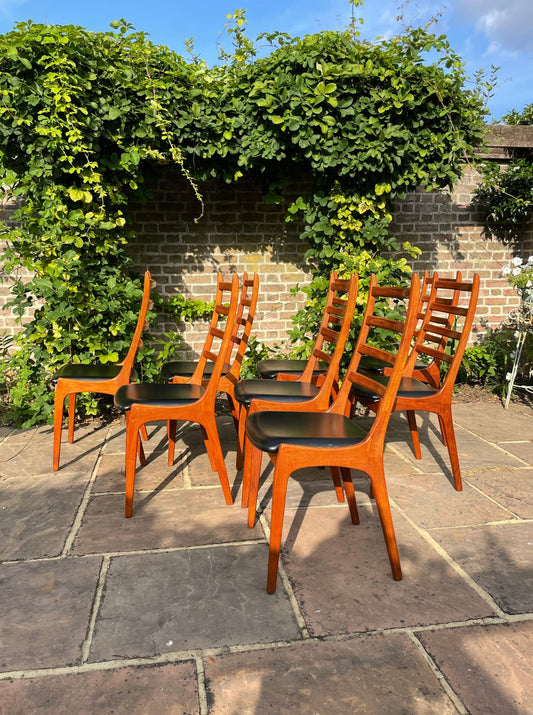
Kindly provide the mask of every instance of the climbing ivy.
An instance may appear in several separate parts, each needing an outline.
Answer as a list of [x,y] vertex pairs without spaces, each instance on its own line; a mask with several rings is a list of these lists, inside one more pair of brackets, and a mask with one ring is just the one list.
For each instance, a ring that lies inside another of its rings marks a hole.
[[[198,220],[202,214],[201,182],[210,179],[236,183],[244,176],[256,176],[264,189],[265,201],[283,203],[285,190],[303,176],[309,179],[310,191],[286,206],[287,219],[304,219],[303,237],[313,280],[307,292],[318,313],[322,287],[331,269],[361,273],[363,288],[371,270],[390,281],[402,281],[409,271],[405,257],[417,255],[417,249],[388,235],[394,201],[421,184],[429,189],[452,186],[461,173],[464,158],[482,140],[483,106],[479,93],[465,90],[464,66],[447,41],[422,29],[408,29],[399,37],[373,42],[361,41],[355,17],[346,32],[324,32],[298,39],[279,32],[260,38],[271,50],[262,56],[247,36],[244,10],[229,16],[228,33],[234,48],[212,69],[194,54],[193,42],[188,40],[189,62],[164,46],[156,46],[124,21],[115,22],[108,33],[93,33],[79,27],[21,23],[0,38],[0,182],[5,193],[2,203],[16,199],[14,218],[0,229],[7,242],[6,267],[15,278],[11,307],[23,325],[11,363],[11,417],[29,424],[50,416],[51,395],[46,378],[66,360],[116,362],[122,357],[132,329],[141,290],[126,249],[133,234],[128,212],[129,203],[145,199],[144,172],[152,162],[178,163],[198,200]],[[308,330],[311,310],[297,319],[292,337],[299,338]],[[155,372],[153,347],[140,354],[148,377]],[[19,265],[30,270],[35,278],[27,282],[16,278]],[[92,397],[84,400],[88,414],[98,409]],[[23,317],[34,310],[33,320]]]

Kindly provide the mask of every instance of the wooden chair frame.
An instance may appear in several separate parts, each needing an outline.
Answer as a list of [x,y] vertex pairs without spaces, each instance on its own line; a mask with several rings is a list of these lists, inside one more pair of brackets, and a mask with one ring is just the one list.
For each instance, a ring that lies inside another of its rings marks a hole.
[[[174,458],[175,440],[175,426],[177,421],[191,421],[200,425],[212,469],[218,473],[226,503],[233,503],[215,418],[215,401],[220,379],[232,340],[239,296],[238,278],[235,274],[230,282],[226,282],[219,274],[215,304],[216,319],[212,320],[210,328],[211,339],[201,353],[198,369],[187,385],[162,385],[140,384],[123,386],[115,395],[115,404],[126,413],[126,447],[125,468],[126,476],[125,499],[125,517],[132,516],[136,465],[139,441],[139,431],[147,422],[165,420],[169,425],[170,444],[168,461],[171,466]],[[203,387],[203,373],[208,360],[215,362],[210,381]],[[218,327],[218,323],[224,316],[226,320],[224,330]],[[218,339],[218,352],[213,351],[213,339]],[[230,293],[229,305],[224,302],[223,295]]]
[[147,312],[153,305],[150,299],[150,291],[156,284],[151,278],[150,272],[146,271],[144,277],[142,301],[133,338],[125,359],[115,367],[120,368],[112,377],[103,378],[98,376],[98,372],[102,372],[102,366],[93,366],[85,364],[68,364],[54,375],[52,382],[55,386],[54,409],[53,468],[54,472],[59,469],[64,402],[68,395],[68,442],[72,444],[74,437],[76,393],[96,393],[114,395],[121,386],[130,382],[135,356],[142,342],[141,337],[143,332],[148,326],[146,319]]
[[[259,288],[259,276],[255,273],[251,279],[245,271],[243,275],[241,293],[233,332],[230,344],[230,353],[227,357],[218,385],[218,392],[226,394],[237,433],[239,413],[234,397],[234,389],[238,381],[244,357],[249,341],[258,300]],[[211,376],[205,377],[201,374],[200,362],[197,364],[192,376],[174,374],[169,381],[174,384],[184,384],[201,379],[202,385],[207,386]],[[173,365],[178,372],[181,361],[166,364],[167,371],[171,371]],[[210,332],[208,332],[203,350],[209,350],[211,342]],[[240,445],[238,442],[238,463],[242,460],[240,453]],[[216,323],[216,316],[215,311],[211,319],[211,324]]]
[[[463,281],[461,273],[457,273],[456,278],[441,278],[435,272],[432,289],[424,319],[405,369],[398,391],[393,411],[406,411],[415,457],[421,459],[420,442],[415,411],[431,412],[438,416],[443,443],[448,450],[456,491],[462,491],[462,482],[452,415],[452,398],[455,381],[468,341],[476,310],[479,291],[479,276],[475,273],[471,281]],[[414,366],[421,355],[429,356],[432,360],[429,367],[439,372],[432,377],[415,370]],[[444,380],[440,380],[440,365],[445,362],[448,367]],[[456,346],[451,351],[446,349],[450,340]],[[458,320],[462,320],[462,326],[453,325]],[[376,408],[376,403],[370,403],[371,410]]]
[[[267,585],[268,594],[275,592],[288,480],[293,471],[306,467],[333,466],[340,468],[353,524],[359,521],[350,469],[366,471],[371,480],[394,579],[402,579],[401,569],[384,474],[383,455],[387,426],[394,404],[397,390],[409,353],[416,324],[420,297],[420,281],[417,275],[413,275],[410,288],[382,288],[377,286],[375,275],[371,279],[366,311],[352,359],[335,400],[327,411],[313,414],[302,412],[257,412],[248,417],[245,462],[249,473],[248,526],[254,526],[256,505],[263,450],[267,452],[274,465],[272,508]],[[367,341],[372,328],[383,328],[396,331],[401,337],[392,372],[385,385],[380,380],[381,376],[364,374],[358,370],[361,357],[365,355],[390,362],[390,355],[385,351],[374,347]],[[350,393],[354,384],[379,393],[381,398],[375,419],[368,433],[356,426],[348,417],[350,410]],[[284,418],[296,435],[300,427],[304,437],[295,439],[293,443],[283,441],[283,434],[277,440],[279,444],[268,448],[259,436],[263,424],[279,424]],[[404,321],[373,315],[376,298],[406,298],[409,302]],[[322,440],[329,439],[329,429],[333,433],[331,445],[335,443],[337,430],[346,433],[349,444],[345,446],[323,446]],[[314,418],[318,424],[314,426],[322,446],[316,446],[313,437],[305,438],[306,427]]]
[[[338,388],[338,379],[340,362],[342,358],[356,308],[358,288],[358,277],[355,273],[348,279],[339,279],[335,271],[330,278],[326,303],[319,331],[309,359],[303,373],[299,376],[280,374],[276,380],[315,384],[313,378],[317,366],[320,362],[328,366],[325,374],[321,374],[317,384],[318,392],[314,397],[303,402],[284,403],[274,397],[270,399],[253,399],[248,409],[242,403],[239,407],[238,426],[239,446],[237,468],[241,467],[245,441],[245,428],[247,415],[260,410],[318,411],[326,410],[329,406],[332,395]],[[247,498],[247,479],[243,475],[243,504]],[[341,482],[337,482],[338,497],[343,501]],[[334,346],[332,354],[325,352],[325,347],[328,343]]]

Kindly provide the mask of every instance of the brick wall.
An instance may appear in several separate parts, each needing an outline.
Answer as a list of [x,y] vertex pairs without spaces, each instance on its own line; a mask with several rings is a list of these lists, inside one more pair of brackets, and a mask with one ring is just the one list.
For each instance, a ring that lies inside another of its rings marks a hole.
[[[286,332],[291,326],[290,318],[303,303],[304,294],[291,295],[291,291],[297,284],[305,285],[309,279],[304,257],[305,247],[299,239],[300,225],[284,222],[284,207],[265,204],[258,183],[252,179],[242,180],[235,185],[210,183],[201,187],[205,202],[203,219],[195,223],[200,207],[190,188],[173,168],[157,168],[145,178],[153,197],[145,204],[131,208],[137,238],[130,245],[129,250],[139,271],[149,268],[156,279],[158,292],[168,296],[178,293],[206,300],[213,299],[217,272],[258,272],[261,279],[260,297],[254,334],[268,345],[287,342]],[[413,265],[419,272],[427,268],[446,274],[461,270],[466,278],[478,271],[481,278],[481,291],[473,340],[479,339],[488,327],[496,328],[511,308],[518,304],[517,296],[500,272],[513,256],[512,248],[485,234],[480,217],[472,204],[472,194],[479,181],[479,175],[471,165],[467,165],[461,180],[452,193],[415,191],[396,205],[392,230],[401,240],[408,240],[422,249],[422,255]],[[533,127],[493,127],[488,134],[489,158],[503,164],[509,159],[508,147],[533,146]],[[178,326],[158,320],[156,331],[183,330],[189,354],[194,355],[203,341],[204,325]],[[2,310],[0,320],[0,331],[14,331],[14,320],[8,311]],[[533,229],[523,236],[522,255],[527,258],[533,251]],[[0,286],[0,307],[5,303],[8,292],[9,277],[4,276]],[[309,186],[303,180],[293,195],[304,194]]]

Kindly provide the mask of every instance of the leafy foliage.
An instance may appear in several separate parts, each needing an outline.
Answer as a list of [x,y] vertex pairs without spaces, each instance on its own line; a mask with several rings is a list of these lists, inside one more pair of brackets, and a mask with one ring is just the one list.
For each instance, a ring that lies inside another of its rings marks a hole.
[[[533,218],[533,152],[529,149],[516,150],[512,160],[503,171],[493,162],[488,162],[483,165],[483,181],[476,193],[477,202],[485,213],[485,221],[487,228],[504,240],[515,242],[522,228]],[[533,125],[533,104],[529,104],[521,113],[514,110],[502,118],[509,125]]]
[[[28,283],[16,280],[11,306],[22,322],[25,309],[35,309],[35,318],[23,325],[10,366],[12,416],[27,424],[49,417],[52,399],[45,378],[65,360],[118,362],[132,331],[140,295],[139,280],[133,281],[126,247],[133,234],[128,217],[128,202],[144,197],[143,172],[149,162],[177,161],[199,201],[199,217],[204,209],[197,183],[210,178],[235,183],[246,174],[260,177],[267,201],[283,202],[284,189],[302,175],[310,178],[310,191],[287,207],[287,218],[304,217],[303,238],[313,275],[305,321],[296,320],[293,338],[302,338],[319,311],[322,286],[333,268],[361,273],[363,292],[371,270],[390,282],[404,280],[409,271],[406,259],[418,250],[388,235],[393,202],[420,184],[430,189],[452,186],[461,173],[463,159],[482,139],[483,113],[480,95],[465,91],[463,65],[446,40],[421,29],[410,29],[400,36],[372,43],[360,40],[355,16],[347,32],[324,32],[298,39],[279,32],[261,38],[271,44],[271,53],[261,58],[247,36],[244,10],[228,17],[233,53],[222,55],[223,64],[210,68],[194,54],[192,40],[187,43],[193,59],[189,63],[166,47],[156,46],[124,21],[113,23],[114,32],[93,33],[80,28],[21,23],[0,39],[0,185],[7,187],[5,199],[16,198],[15,228],[4,224],[9,271],[22,264],[36,276]],[[154,348],[144,348],[145,375],[155,371]],[[97,405],[87,397],[86,410],[93,413]]]

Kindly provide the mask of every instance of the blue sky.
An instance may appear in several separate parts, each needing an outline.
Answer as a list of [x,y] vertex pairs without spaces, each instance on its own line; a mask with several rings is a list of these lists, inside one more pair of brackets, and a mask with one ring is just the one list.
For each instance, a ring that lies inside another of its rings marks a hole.
[[[247,8],[248,35],[254,39],[259,33],[279,30],[294,35],[302,35],[330,29],[343,29],[349,21],[350,7],[348,0],[241,0],[207,0],[200,2],[177,0],[92,0],[83,3],[69,0],[0,0],[0,34],[11,30],[15,22],[29,20],[53,24],[76,24],[94,31],[107,31],[112,20],[124,18],[137,29],[149,33],[153,43],[166,45],[181,54],[185,54],[184,39],[193,36],[197,53],[211,65],[217,59],[217,42],[222,40],[226,16],[237,8]],[[408,24],[424,24],[430,17],[439,14],[438,22],[433,31],[447,35],[453,47],[465,62],[468,74],[472,76],[479,69],[490,71],[491,65],[499,66],[498,84],[488,105],[494,121],[512,109],[521,110],[533,101],[533,0],[449,0],[441,7],[427,0],[408,0],[399,10],[400,0],[367,0],[358,13],[364,20],[362,36],[367,39],[395,34],[402,28],[396,19],[401,14]]]

